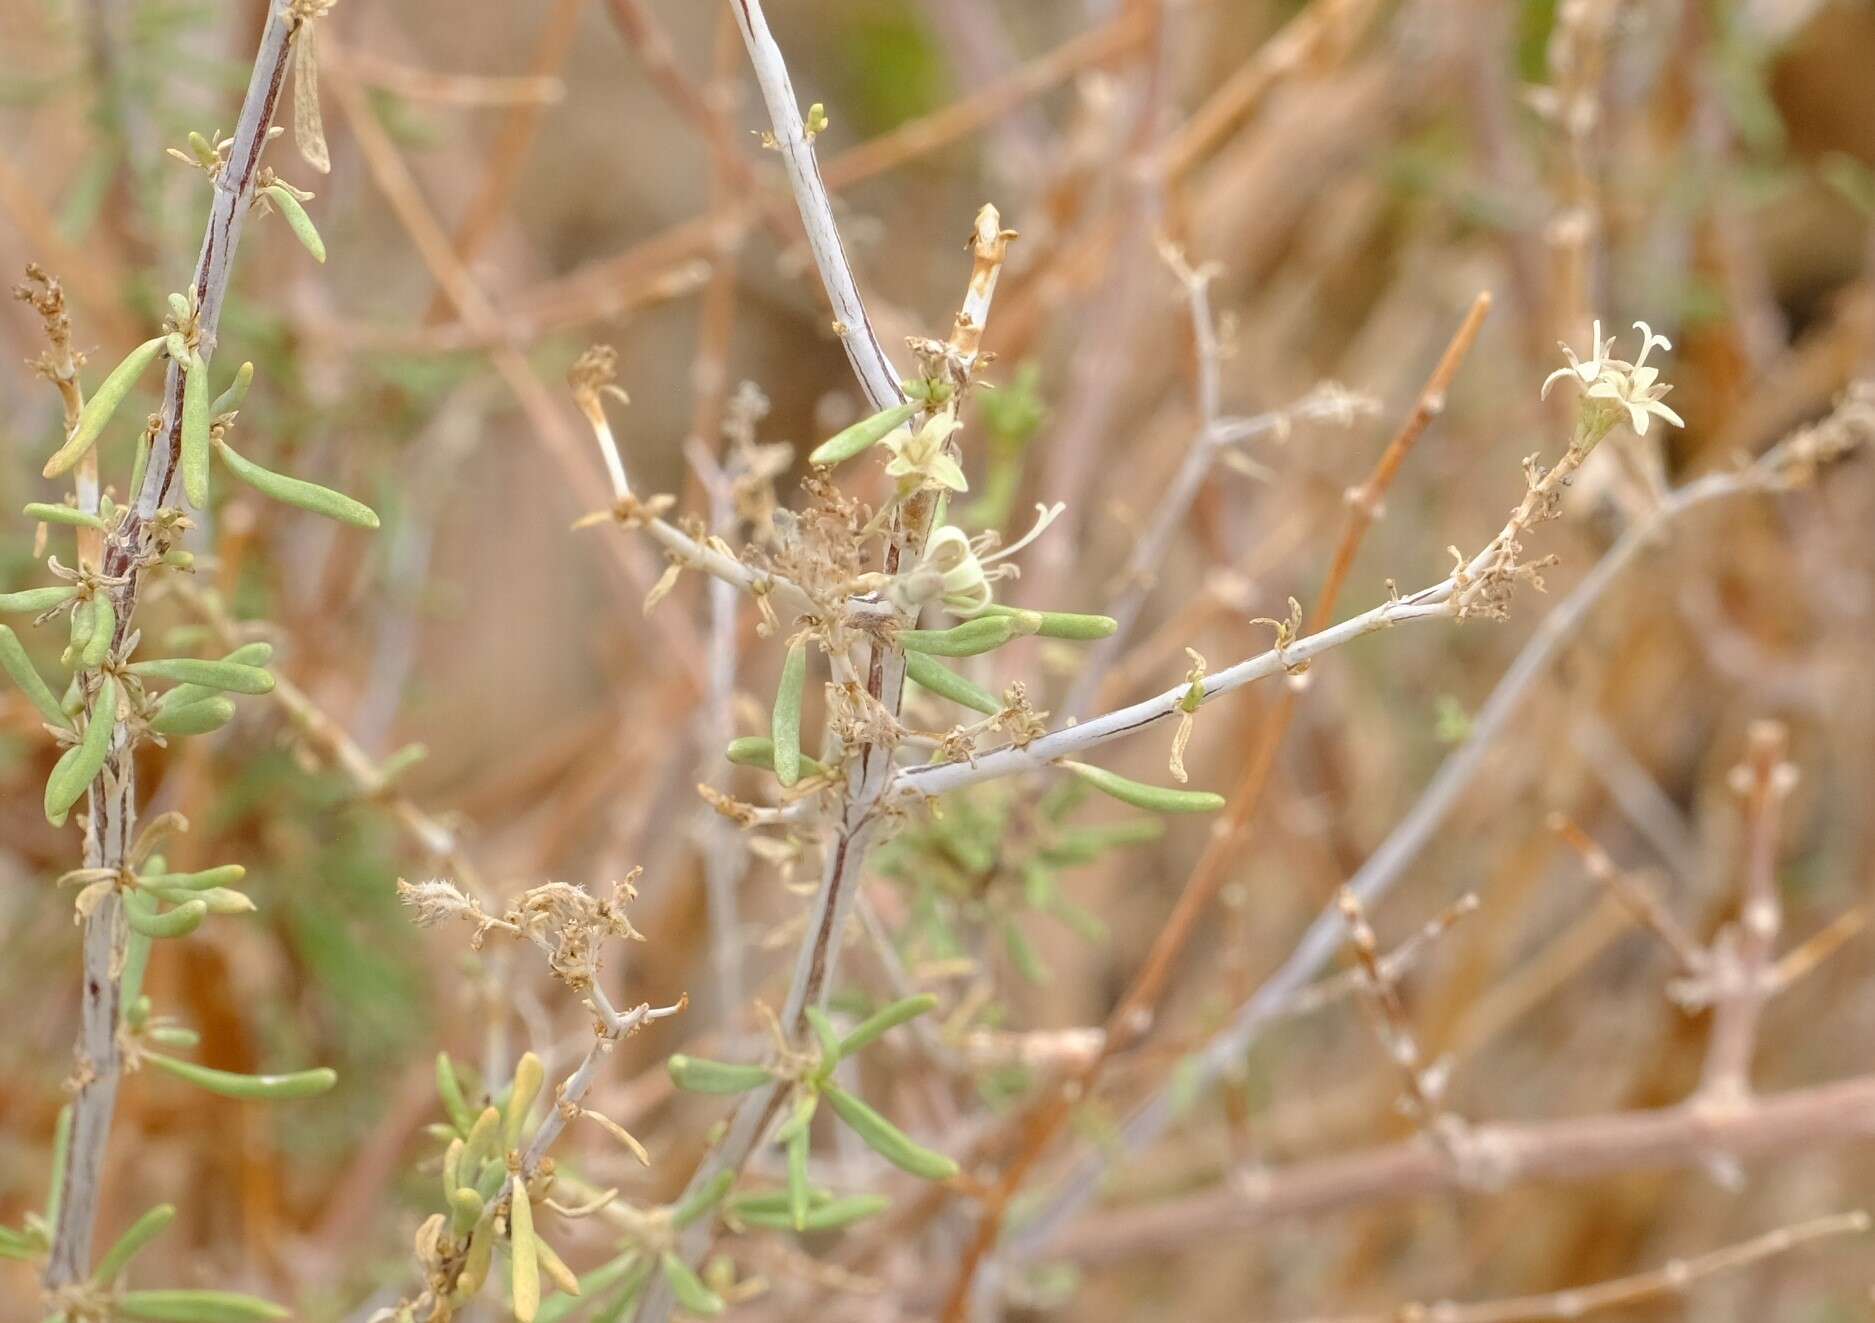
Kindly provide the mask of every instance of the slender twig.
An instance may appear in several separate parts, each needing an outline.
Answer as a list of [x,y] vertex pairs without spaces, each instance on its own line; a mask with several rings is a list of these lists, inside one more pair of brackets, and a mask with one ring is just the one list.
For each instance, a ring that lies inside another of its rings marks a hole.
[[1418,1139],[1252,1173],[1225,1187],[1139,1208],[1104,1209],[1099,1217],[1022,1242],[1022,1255],[1105,1263],[1122,1256],[1185,1249],[1285,1218],[1353,1207],[1370,1210],[1379,1204],[1444,1190],[1500,1190],[1528,1182],[1581,1182],[1614,1173],[1701,1166],[1714,1151],[1742,1157],[1810,1152],[1875,1136],[1875,1075],[1758,1097],[1724,1114],[1690,1105],[1529,1123],[1472,1125],[1459,1142],[1460,1161]]
[[1796,782],[1796,770],[1785,758],[1789,735],[1780,722],[1755,722],[1748,735],[1745,759],[1732,773],[1733,786],[1744,802],[1745,834],[1742,893],[1737,924],[1721,933],[1711,956],[1714,1018],[1701,1087],[1702,1097],[1715,1105],[1729,1104],[1751,1093],[1750,1069],[1764,1007],[1772,992],[1771,980],[1783,915],[1776,874],[1782,808]]
[[1763,1262],[1819,1240],[1868,1232],[1871,1218],[1863,1210],[1811,1219],[1696,1256],[1672,1259],[1657,1268],[1590,1285],[1536,1295],[1464,1304],[1449,1301],[1398,1306],[1386,1312],[1317,1318],[1307,1323],[1400,1323],[1409,1319],[1427,1323],[1534,1323],[1538,1320],[1574,1319],[1590,1313],[1663,1296],[1681,1296],[1701,1280]]
[[1550,815],[1549,826],[1579,857],[1590,877],[1607,889],[1633,918],[1656,935],[1672,953],[1683,975],[1697,975],[1707,967],[1708,957],[1706,952],[1644,881],[1617,867],[1604,849],[1572,820],[1560,812]]
[[[113,892],[86,918],[84,938],[81,1028],[78,1042],[70,1151],[45,1280],[49,1290],[71,1285],[89,1273],[92,1237],[101,1195],[104,1156],[122,1069],[122,1050],[118,1040],[121,963],[116,957],[126,939],[120,901]],[[193,280],[201,360],[210,361],[238,246],[297,28],[285,6],[271,5],[227,159],[214,178],[214,198]],[[112,532],[105,546],[103,572],[125,582],[114,590],[118,648],[132,628],[152,539],[151,523],[171,492],[181,448],[183,366],[171,358],[164,383],[162,415],[136,502]],[[105,768],[88,790],[85,867],[119,869],[128,857],[136,816],[135,766],[127,726],[118,726]]]
[[904,401],[900,378],[873,329],[838,230],[811,136],[807,131],[782,53],[769,28],[759,0],[731,0],[772,125],[771,137],[782,158],[816,265],[833,310],[834,330],[873,409],[884,409]]
[[[1185,883],[1173,911],[1111,1017],[1102,1055],[1066,1087],[1057,1090],[1030,1118],[1018,1152],[1008,1164],[984,1212],[950,1299],[949,1313],[960,1316],[974,1269],[994,1244],[1010,1199],[1068,1117],[1075,1099],[1086,1095],[1109,1056],[1149,1028],[1158,999],[1241,847],[1239,839],[1258,805],[1299,697],[1290,687],[1250,758],[1205,851]],[[1489,295],[1481,292],[1440,359],[1411,414],[1390,441],[1348,507],[1347,521],[1332,559],[1330,574],[1314,610],[1310,635],[1204,679],[1205,701],[1218,691],[1306,665],[1308,657],[1401,619],[1434,618],[1446,612],[1460,576],[1412,598],[1392,600],[1350,621],[1327,627],[1356,553],[1404,459],[1435,416],[1489,309]],[[1189,684],[1169,691],[1170,707],[1154,699],[1052,734],[1028,746],[1112,738],[1182,710]],[[1024,748],[979,757],[977,765],[998,757],[1027,757]],[[1540,481],[1561,482],[1568,477],[1564,462]],[[1532,497],[1528,494],[1506,530],[1518,525]],[[1493,553],[1489,547],[1471,562],[1481,570]],[[1302,977],[1314,978],[1319,963]],[[1323,924],[1338,924],[1338,918],[1325,917]]]
[[[1699,478],[1674,490],[1644,519],[1629,527],[1571,592],[1547,615],[1474,718],[1468,740],[1449,756],[1408,813],[1347,883],[1364,905],[1373,906],[1392,889],[1445,822],[1532,689],[1598,602],[1645,549],[1655,544],[1681,517],[1714,501],[1787,487],[1811,473],[1817,465],[1875,441],[1875,389],[1858,385],[1831,417],[1790,437],[1746,469]],[[1179,1087],[1207,1084],[1237,1064],[1267,1024],[1279,1016],[1334,955],[1344,930],[1338,907],[1331,904],[1309,925],[1290,954],[1236,1012],[1228,1025],[1192,1057]],[[1171,1091],[1162,1088],[1121,1122],[1119,1142],[1110,1149],[1086,1154],[1065,1176],[1056,1192],[1014,1239],[1011,1251],[1026,1256],[1094,1196],[1113,1153],[1136,1152],[1160,1136],[1176,1111]]]

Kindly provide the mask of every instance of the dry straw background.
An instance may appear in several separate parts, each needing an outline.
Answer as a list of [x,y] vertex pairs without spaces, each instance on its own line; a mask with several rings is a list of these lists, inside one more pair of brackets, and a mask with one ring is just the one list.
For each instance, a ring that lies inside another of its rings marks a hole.
[[[1847,1323],[1875,1311],[1875,1242],[1844,1216],[1875,1203],[1875,949],[1860,926],[1875,880],[1875,468],[1852,458],[1795,493],[1736,497],[1686,511],[1572,617],[1556,613],[1656,499],[1607,444],[1527,550],[1558,557],[1506,618],[1397,626],[1203,708],[1184,755],[1193,785],[1235,794],[1221,846],[1202,817],[1061,876],[1103,937],[1021,910],[1018,876],[968,869],[960,958],[904,973],[940,996],[933,1037],[886,1044],[867,1095],[967,1168],[948,1191],[883,1181],[895,1211],[837,1239],[745,1234],[720,1247],[768,1287],[733,1308],[746,1319],[955,1317],[966,1264],[977,1317],[1511,1320],[1607,1303],[1609,1319]],[[761,785],[718,756],[725,736],[765,730],[781,652],[746,609],[725,633],[694,573],[646,616],[657,555],[625,529],[569,527],[611,496],[564,372],[589,342],[613,344],[630,405],[610,411],[636,489],[710,508],[685,448],[718,454],[759,388],[758,442],[793,444],[784,501],[814,444],[867,410],[843,355],[728,4],[701,0],[343,1],[321,23],[329,177],[275,148],[332,252],[316,267],[277,223],[250,226],[222,333],[224,363],[258,363],[247,445],[373,501],[387,526],[369,542],[238,494],[208,524],[197,585],[266,630],[304,709],[256,698],[224,733],[144,755],[151,802],[188,809],[187,863],[244,858],[260,913],[161,947],[148,986],[230,1070],[329,1062],[342,1081],[322,1102],[258,1109],[140,1071],[121,1092],[102,1221],[107,1236],[162,1199],[183,1207],[161,1255],[165,1282],[255,1289],[314,1321],[360,1318],[410,1286],[409,1239],[432,1200],[433,1053],[499,1061],[530,1045],[563,1073],[587,1047],[587,1015],[531,960],[489,982],[458,931],[414,927],[393,884],[472,869],[496,896],[558,878],[602,888],[643,864],[621,999],[690,1005],[619,1048],[586,1099],[650,1147],[646,1169],[595,1128],[573,1128],[560,1161],[646,1205],[682,1188],[724,1108],[670,1089],[664,1056],[758,1054],[757,996],[779,1006],[807,902],[697,797],[699,779],[754,799]],[[1875,6],[1851,0],[772,0],[768,15],[800,95],[830,118],[815,142],[859,284],[883,344],[948,334],[971,267],[964,243],[985,201],[1016,231],[984,335],[991,385],[958,434],[977,509],[1016,534],[1037,500],[1068,504],[998,600],[1137,615],[1094,693],[1070,693],[1087,653],[1024,643],[980,672],[1056,712],[1104,710],[1180,683],[1196,649],[1215,671],[1271,645],[1269,621],[1318,608],[1355,488],[1388,452],[1402,460],[1342,583],[1336,620],[1438,579],[1492,536],[1524,492],[1523,457],[1567,442],[1574,396],[1537,397],[1565,342],[1650,322],[1684,427],[1649,431],[1671,484],[1727,471],[1829,413],[1875,359]],[[196,249],[205,189],[160,149],[231,122],[265,13],[259,2],[16,0],[0,12],[0,269],[38,262],[62,281],[93,373],[141,339]],[[77,1024],[78,932],[56,880],[77,849],[38,809],[52,754],[26,701],[0,698],[0,1220],[36,1206]],[[1192,1061],[1376,853],[1398,882],[1369,910],[1379,992],[1350,975],[1273,1024],[1208,1088],[1185,1087]],[[42,348],[37,317],[13,304],[0,321],[0,508],[47,498],[37,469],[60,435],[58,398],[22,366]],[[1159,1003],[1040,1146],[1027,1143],[1143,969]],[[1740,942],[1777,991],[1761,1009],[1682,1007],[1669,992]],[[912,922],[920,883],[890,858],[863,885],[888,927]],[[1170,728],[1108,746],[1105,765],[1164,783]],[[0,1319],[40,1318],[31,1268],[0,1262]],[[0,591],[33,582],[31,525],[0,531]],[[1479,713],[1527,649],[1552,649],[1483,739]],[[856,934],[840,979],[872,998],[890,985],[870,940]],[[1206,422],[1283,415],[1191,468]],[[609,1233],[591,1220],[558,1237],[576,1269],[604,1259]],[[429,756],[373,794],[359,773],[416,742]],[[1025,1233],[1098,1160],[1099,1194]],[[1436,822],[1421,798],[1455,759],[1466,773]],[[194,617],[174,594],[145,609],[146,637]],[[740,659],[733,699],[710,676],[713,636]],[[1146,1145],[1121,1124],[1151,1099],[1171,1108]],[[984,1209],[1008,1214],[1001,1252],[977,1259]],[[850,486],[875,502],[888,488],[868,463]],[[1194,876],[1216,897],[1175,918]],[[1025,944],[977,921],[1012,912]],[[830,1144],[835,1174],[871,1169]],[[1431,828],[1398,856],[1402,820]]]

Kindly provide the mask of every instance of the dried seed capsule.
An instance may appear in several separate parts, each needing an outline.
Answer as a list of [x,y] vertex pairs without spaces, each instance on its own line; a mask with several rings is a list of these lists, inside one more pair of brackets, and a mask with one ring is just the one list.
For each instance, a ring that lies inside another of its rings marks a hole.
[[703,1186],[693,1193],[685,1196],[672,1209],[670,1217],[674,1226],[681,1228],[694,1222],[717,1205],[727,1193],[735,1180],[735,1172],[725,1170],[718,1172]]
[[173,1205],[163,1204],[150,1209],[138,1219],[98,1261],[90,1279],[94,1284],[106,1288],[112,1285],[133,1258],[174,1220],[176,1210]]
[[831,1084],[822,1087],[829,1103],[844,1122],[872,1149],[900,1169],[924,1179],[936,1181],[948,1180],[958,1174],[958,1164],[947,1156],[919,1146],[866,1103]]
[[165,1071],[217,1095],[244,1100],[279,1101],[303,1099],[326,1092],[337,1082],[336,1072],[326,1067],[284,1074],[248,1075],[218,1070],[158,1053],[147,1053],[144,1059]]
[[848,1057],[892,1029],[934,1009],[937,1004],[937,998],[927,993],[898,1000],[882,1008],[853,1029],[839,1044],[839,1055],[843,1058]]
[[115,677],[106,674],[94,701],[89,721],[79,743],[62,756],[47,781],[44,807],[47,818],[55,826],[62,826],[71,807],[84,792],[104,765],[108,754],[119,703],[119,688]]
[[0,666],[21,690],[46,721],[61,728],[71,729],[72,721],[62,708],[56,696],[38,672],[11,628],[0,624]]
[[[735,765],[761,768],[773,772],[775,768],[773,739],[766,737],[740,737],[730,742],[725,751],[726,758]],[[825,776],[828,769],[817,760],[803,753],[800,758],[801,774],[811,777]]]
[[544,1065],[537,1055],[530,1051],[523,1054],[515,1068],[512,1086],[506,1105],[502,1137],[504,1148],[511,1149],[518,1147],[523,1126],[545,1079]]
[[67,471],[89,450],[137,380],[164,348],[167,338],[159,336],[145,342],[136,348],[111,372],[85,405],[70,436],[44,466],[41,475],[50,479]]
[[268,1323],[290,1317],[289,1311],[270,1302],[244,1294],[213,1290],[165,1289],[129,1291],[113,1299],[114,1312],[120,1316],[152,1323]]
[[22,513],[28,518],[39,522],[103,530],[106,526],[104,520],[95,514],[77,509],[69,505],[33,502],[24,507]]
[[0,594],[0,612],[38,614],[63,604],[77,594],[77,588],[65,584]]
[[235,662],[188,658],[165,658],[132,663],[128,669],[133,673],[142,677],[199,685],[209,689],[245,694],[266,694],[274,689],[274,678],[264,669]]
[[210,407],[211,416],[216,417],[238,410],[244,401],[254,375],[254,364],[250,361],[245,361],[241,365],[229,387],[216,397]]
[[115,638],[116,616],[114,604],[109,592],[99,591],[91,598],[92,625],[89,637],[81,653],[80,662],[84,669],[96,669],[107,659]]
[[835,465],[863,453],[913,417],[923,405],[915,401],[887,409],[854,423],[823,443],[810,453],[809,463],[823,467]]
[[1165,813],[1213,812],[1223,808],[1226,802],[1223,796],[1213,792],[1185,790],[1152,785],[1131,780],[1105,769],[1077,762],[1068,761],[1061,764],[1104,793],[1132,806],[1151,811]]
[[277,208],[295,236],[316,261],[323,264],[326,260],[325,246],[312,221],[297,197],[278,185],[274,185],[261,190]]
[[144,911],[134,907],[125,907],[126,920],[132,931],[154,939],[174,938],[188,935],[201,925],[208,913],[207,903],[198,898],[188,900],[167,911]]
[[713,1316],[721,1313],[725,1307],[723,1299],[706,1285],[682,1258],[669,1250],[660,1255],[660,1262],[676,1302],[690,1312],[706,1316]]
[[206,509],[209,503],[210,397],[207,366],[200,353],[191,351],[185,376],[181,423],[180,461],[186,498],[191,506],[199,510]]
[[373,529],[379,528],[379,519],[375,512],[361,502],[329,488],[274,472],[242,457],[220,438],[213,441],[216,450],[235,476],[269,498],[359,527]]
[[531,1205],[524,1180],[513,1181],[510,1211],[511,1287],[511,1305],[517,1323],[534,1323],[540,1302],[539,1259],[537,1238],[534,1230]]
[[806,666],[806,641],[797,639],[790,647],[786,655],[771,719],[775,773],[782,786],[793,786],[800,778],[802,756],[800,742],[800,733]]
[[1031,615],[1040,619],[1034,632],[1049,638],[1080,641],[1090,641],[1108,637],[1117,630],[1117,622],[1113,618],[1100,615],[1045,611],[1024,612],[1017,608],[993,604],[984,608],[978,617],[1002,615]]
[[678,1054],[667,1059],[667,1070],[676,1086],[687,1091],[713,1094],[737,1094],[772,1082],[773,1075],[765,1067],[716,1061]]
[[970,656],[990,651],[1005,644],[1022,632],[1018,622],[1010,617],[984,616],[941,630],[912,629],[900,631],[896,640],[905,651],[955,657]]
[[957,674],[926,654],[907,650],[905,657],[907,676],[934,694],[987,715],[997,715],[1002,709],[1002,704],[990,693],[966,678]]
[[236,710],[231,700],[218,694],[192,702],[180,704],[164,701],[149,722],[151,732],[167,737],[182,737],[206,734],[218,729],[232,719]]

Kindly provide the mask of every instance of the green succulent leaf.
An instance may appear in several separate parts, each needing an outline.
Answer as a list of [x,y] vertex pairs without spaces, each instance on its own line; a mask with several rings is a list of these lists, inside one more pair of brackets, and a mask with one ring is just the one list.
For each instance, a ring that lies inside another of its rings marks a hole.
[[1213,812],[1223,808],[1226,802],[1223,796],[1213,792],[1188,790],[1153,785],[1131,780],[1105,769],[1078,762],[1068,761],[1061,764],[1101,792],[1130,805],[1150,811],[1164,813],[1188,813]]
[[323,1067],[285,1074],[249,1075],[218,1070],[157,1053],[145,1053],[145,1060],[163,1070],[217,1095],[243,1100],[266,1101],[288,1101],[314,1097],[327,1091],[337,1082],[337,1074],[331,1068]]
[[242,457],[219,437],[213,444],[218,454],[236,477],[269,498],[361,528],[374,529],[379,527],[379,518],[371,508],[349,496],[317,484],[277,473]]
[[42,471],[44,477],[55,478],[69,470],[91,447],[141,375],[164,349],[167,337],[159,336],[145,342],[134,349],[117,365],[84,406],[70,436],[46,463]]

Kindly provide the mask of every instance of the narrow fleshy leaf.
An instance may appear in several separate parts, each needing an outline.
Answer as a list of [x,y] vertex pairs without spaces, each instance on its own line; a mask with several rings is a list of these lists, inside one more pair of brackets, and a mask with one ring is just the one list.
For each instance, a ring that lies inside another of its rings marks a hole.
[[667,1072],[678,1087],[687,1091],[711,1094],[737,1094],[772,1082],[774,1077],[765,1067],[723,1062],[677,1054],[667,1060]]
[[511,1090],[504,1112],[503,1145],[510,1150],[519,1146],[522,1130],[529,1112],[542,1087],[545,1077],[544,1063],[531,1051],[523,1054],[516,1066]]
[[932,1181],[948,1180],[958,1174],[958,1164],[949,1157],[918,1145],[866,1103],[831,1084],[822,1086],[827,1100],[839,1116],[866,1144],[892,1164],[913,1175]]
[[254,376],[254,365],[250,360],[241,364],[228,388],[215,398],[210,407],[211,416],[218,417],[238,410],[244,401]]
[[976,618],[1000,616],[1031,616],[1037,618],[1035,632],[1045,637],[1077,641],[1091,641],[1111,636],[1117,628],[1117,621],[1110,617],[1100,615],[1047,611],[1028,611],[1003,605],[993,604],[986,607]]
[[48,1225],[57,1226],[60,1217],[73,1122],[73,1107],[68,1103],[60,1109],[56,1119],[49,1168],[48,1190],[44,1210],[44,1219]]
[[216,439],[213,446],[236,477],[269,498],[358,527],[373,529],[379,528],[379,518],[371,508],[348,496],[323,486],[274,472],[242,457],[222,440]]
[[800,1127],[786,1141],[787,1175],[790,1219],[795,1230],[804,1230],[809,1207],[808,1167],[810,1152],[810,1132],[808,1127]]
[[116,1280],[133,1258],[174,1221],[176,1210],[173,1205],[163,1204],[150,1209],[133,1224],[98,1262],[92,1274],[92,1281],[102,1287],[107,1287]]
[[218,1095],[244,1100],[285,1101],[309,1098],[328,1091],[337,1081],[337,1073],[330,1068],[322,1067],[286,1074],[264,1075],[248,1075],[218,1070],[156,1053],[147,1053],[143,1059],[163,1070]]
[[24,507],[22,513],[28,518],[38,522],[103,530],[106,526],[104,520],[97,515],[68,505],[39,502],[31,502]]
[[478,1192],[466,1186],[458,1186],[451,1192],[449,1199],[452,1234],[459,1240],[467,1236],[480,1220],[485,1207],[484,1201]]
[[559,1291],[568,1296],[577,1298],[582,1295],[581,1283],[577,1275],[573,1273],[546,1239],[536,1235],[536,1247],[540,1269]]
[[[772,738],[751,736],[732,739],[725,752],[727,759],[735,765],[760,768],[771,772],[775,770],[774,745]],[[825,776],[827,770],[823,763],[803,753],[800,757],[800,770],[803,775],[811,777]]]
[[803,1015],[817,1039],[820,1048],[823,1071],[831,1069],[840,1059],[840,1048],[839,1037],[827,1015],[817,1007],[809,1006],[804,1009]]
[[995,696],[968,679],[952,671],[934,658],[918,651],[905,651],[906,676],[933,694],[992,717],[1002,711],[1002,704]]
[[167,911],[146,912],[126,907],[125,912],[127,922],[133,931],[154,939],[169,939],[188,935],[200,927],[209,912],[205,900],[197,898],[187,901]]
[[324,263],[327,255],[325,245],[314,224],[299,199],[277,184],[262,190],[280,213],[295,236],[317,262]]
[[806,641],[797,639],[789,648],[785,658],[771,719],[775,773],[782,786],[792,786],[800,779],[802,758],[800,735],[806,665]]
[[0,612],[37,615],[60,605],[77,595],[77,588],[69,585],[55,585],[45,587],[0,594]]
[[236,713],[233,701],[219,694],[190,703],[178,704],[163,702],[150,720],[149,727],[154,733],[167,737],[185,737],[211,733],[229,722]]
[[69,730],[73,722],[63,709],[55,695],[39,673],[12,629],[0,624],[0,665],[47,722]]
[[1160,786],[1134,781],[1102,768],[1076,762],[1064,762],[1063,765],[1094,787],[1120,801],[1145,810],[1164,813],[1185,813],[1214,812],[1224,807],[1226,798],[1213,792],[1188,790]]
[[468,1105],[452,1060],[446,1051],[438,1051],[435,1066],[435,1072],[438,1095],[452,1123],[460,1134],[467,1136],[475,1121],[475,1114]]
[[915,401],[887,409],[854,423],[820,445],[809,456],[810,464],[823,467],[835,465],[863,453],[913,417],[923,405]]
[[146,1290],[125,1292],[114,1301],[116,1313],[129,1318],[157,1323],[264,1323],[290,1318],[289,1311],[271,1302],[239,1293],[211,1290],[180,1289],[176,1290]]
[[919,652],[940,656],[963,657],[988,652],[1007,643],[1021,633],[1017,621],[1009,617],[986,615],[943,630],[914,629],[901,631],[897,636],[898,644],[907,652]]
[[245,694],[266,694],[274,689],[274,677],[264,669],[235,662],[190,658],[164,658],[131,663],[128,669],[134,674],[147,678],[199,685],[209,689]]
[[848,1057],[892,1029],[934,1009],[938,1003],[935,996],[923,994],[898,1000],[882,1008],[857,1026],[841,1041],[839,1048],[841,1057]]
[[[114,601],[107,591],[98,591],[93,596],[89,604],[92,615],[91,633],[79,659],[84,669],[97,669],[109,655],[115,635],[116,617]],[[82,603],[78,609],[85,609]]]
[[199,891],[236,885],[246,877],[246,868],[238,864],[229,864],[193,872],[139,874],[139,886]]
[[540,1269],[538,1245],[533,1223],[531,1203],[523,1181],[517,1179],[513,1184],[510,1213],[511,1285],[511,1304],[516,1323],[534,1323],[540,1304]]
[[725,1307],[723,1299],[708,1287],[689,1265],[674,1252],[666,1251],[660,1256],[660,1262],[677,1304],[692,1313],[704,1316],[714,1316],[721,1313]]
[[811,1232],[837,1230],[882,1212],[891,1206],[889,1198],[877,1195],[854,1195],[820,1201],[811,1206],[797,1227],[787,1209],[745,1208],[739,1204],[732,1206],[732,1215],[745,1225],[763,1229],[782,1230],[793,1229]]
[[134,349],[112,371],[83,407],[73,431],[64,443],[45,464],[41,474],[48,478],[57,477],[67,471],[90,449],[138,379],[163,350],[167,337],[159,336],[145,342]]
[[490,1106],[483,1109],[469,1129],[462,1161],[461,1178],[464,1184],[479,1184],[484,1166],[491,1159],[499,1156],[496,1151],[499,1141],[501,1113],[496,1107]]
[[181,422],[180,464],[186,498],[191,506],[199,510],[207,510],[209,502],[210,389],[207,364],[198,352],[191,352],[185,375]]
[[694,1222],[714,1208],[724,1197],[733,1184],[735,1177],[733,1171],[718,1171],[703,1187],[685,1197],[671,1209],[672,1224],[681,1228]]
[[85,792],[106,761],[119,705],[119,686],[115,677],[107,673],[92,704],[91,715],[80,742],[62,756],[47,781],[44,807],[47,818],[56,826],[63,826],[71,807]]

